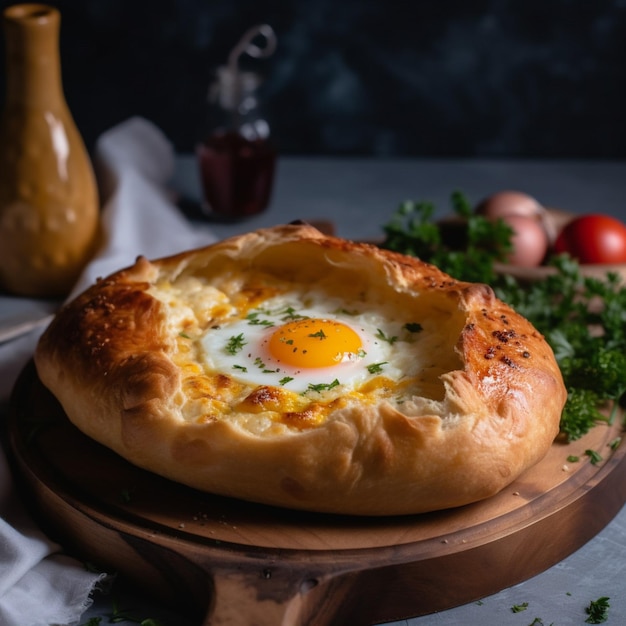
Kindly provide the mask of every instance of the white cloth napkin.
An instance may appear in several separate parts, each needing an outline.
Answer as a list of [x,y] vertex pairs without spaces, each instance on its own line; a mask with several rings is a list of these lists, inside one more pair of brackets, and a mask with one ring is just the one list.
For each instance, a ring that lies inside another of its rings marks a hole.
[[132,118],[101,136],[96,146],[95,165],[104,206],[102,221],[104,233],[104,245],[86,269],[74,290],[73,295],[92,283],[98,278],[133,263],[138,255],[156,258],[214,242],[216,237],[208,230],[189,223],[173,205],[165,188],[174,171],[174,153],[170,143],[154,125],[142,118]]
[[[131,264],[139,254],[155,258],[210,243],[216,239],[209,231],[188,223],[171,201],[165,188],[174,171],[174,153],[171,145],[158,128],[144,118],[132,118],[102,135],[97,142],[94,157],[103,203],[103,244],[83,273],[71,295],[76,295],[98,278]],[[77,561],[63,554],[61,547],[52,542],[39,531],[24,509],[14,488],[4,456],[0,448],[0,626],[41,626],[78,624],[81,616],[90,603],[90,595],[105,575],[90,573]],[[7,402],[10,390],[17,376],[32,354],[41,331],[36,331],[0,346],[0,407]]]

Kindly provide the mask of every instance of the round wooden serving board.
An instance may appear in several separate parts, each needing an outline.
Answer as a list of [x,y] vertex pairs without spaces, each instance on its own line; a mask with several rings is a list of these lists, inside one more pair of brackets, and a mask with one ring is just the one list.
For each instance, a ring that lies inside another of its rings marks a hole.
[[[609,444],[622,434],[620,425],[596,427],[581,440],[568,445],[554,444],[545,459],[495,497],[473,505],[425,515],[385,518],[364,518],[296,512],[217,497],[192,490],[138,469],[80,433],[69,422],[59,405],[39,381],[32,363],[23,372],[15,388],[5,439],[15,474],[38,519],[50,535],[77,556],[123,574],[165,600],[192,611],[200,624],[218,626],[311,626],[372,624],[425,614],[472,601],[522,581],[550,567],[581,546],[609,522],[626,500],[626,444],[613,448]],[[584,451],[592,449],[604,458],[594,466]],[[580,456],[579,462],[567,463],[569,454]]]

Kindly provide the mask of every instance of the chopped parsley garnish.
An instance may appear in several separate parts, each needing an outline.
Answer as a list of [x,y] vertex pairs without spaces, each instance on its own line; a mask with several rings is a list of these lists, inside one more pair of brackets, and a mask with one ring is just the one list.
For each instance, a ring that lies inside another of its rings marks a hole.
[[279,380],[279,384],[282,385],[284,385],[294,380],[294,378],[292,377],[286,376]]
[[187,339],[191,339],[191,337],[186,333],[181,331],[179,334],[179,336]]
[[596,451],[594,450],[589,449],[585,450],[585,455],[586,455],[590,458],[590,462],[594,465],[598,464],[599,463],[603,460],[601,455]]
[[321,340],[325,339],[328,337],[327,336],[321,328],[320,330],[315,333],[310,334],[307,336],[314,338],[318,338]]
[[390,337],[385,334],[381,329],[377,329],[376,337],[392,345],[397,341],[398,341],[398,337],[396,336],[392,336]]
[[303,315],[296,313],[296,310],[292,307],[287,307],[282,314],[281,320],[284,321],[291,320],[289,321],[304,319],[308,319],[308,316]]
[[579,462],[580,458],[578,456],[574,455],[569,455],[566,460],[569,462],[574,463],[575,463]]
[[278,369],[275,370],[267,369],[265,364],[261,358],[260,357],[256,357],[254,363],[262,372],[263,373],[275,373],[279,371]]
[[340,385],[340,384],[337,378],[330,383],[309,384],[307,390],[319,392],[329,390]]
[[265,319],[259,319],[260,314],[268,314],[265,312],[252,312],[247,315],[246,318],[248,321],[248,325],[253,325],[274,326],[274,323],[272,321]]
[[[457,280],[490,284],[499,297],[532,323],[552,347],[568,393],[560,424],[561,432],[569,442],[579,439],[598,423],[613,423],[620,405],[626,398],[626,287],[616,273],[607,273],[604,278],[583,276],[576,261],[565,255],[556,256],[549,261],[555,272],[541,280],[522,282],[496,271],[495,264],[504,261],[512,248],[511,239],[512,231],[502,220],[492,221],[475,213],[464,195],[456,191],[450,198],[456,220],[438,223],[433,220],[435,208],[431,203],[406,202],[400,205],[389,222],[383,226],[385,237],[382,247],[417,257],[436,266]],[[613,408],[607,417],[600,410],[609,404]]]
[[608,610],[610,606],[609,601],[610,597],[601,597],[594,601],[591,601],[589,606],[585,610],[589,617],[585,621],[585,623],[594,624],[598,624],[606,622],[608,618]]
[[408,332],[415,333],[421,332],[423,329],[422,325],[418,323],[407,323],[403,326]]
[[528,606],[529,606],[528,602],[524,602],[524,603],[513,605],[510,610],[514,613],[518,613],[527,610]]
[[368,372],[371,374],[381,373],[383,369],[383,366],[387,364],[388,362],[384,361],[386,362],[381,362],[368,365],[367,368]]
[[244,339],[243,333],[238,334],[240,335],[230,337],[225,349],[229,354],[234,355],[241,350],[246,343],[247,343]]
[[235,364],[234,366],[233,364],[233,369],[235,369],[239,370],[244,373],[248,372],[247,367],[240,365]]

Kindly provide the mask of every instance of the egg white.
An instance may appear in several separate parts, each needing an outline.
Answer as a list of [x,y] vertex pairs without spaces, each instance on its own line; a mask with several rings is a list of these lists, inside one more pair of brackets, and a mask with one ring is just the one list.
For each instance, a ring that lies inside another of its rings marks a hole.
[[[383,313],[357,310],[353,305],[326,298],[298,297],[287,298],[281,296],[265,301],[261,307],[249,310],[245,318],[235,317],[206,332],[202,339],[205,363],[211,371],[219,371],[245,383],[256,386],[265,385],[281,387],[299,393],[311,393],[340,387],[343,391],[356,389],[369,379],[382,375],[397,381],[411,373],[411,358],[406,342],[414,339],[413,334],[404,329],[405,320],[390,321]],[[363,352],[358,357],[343,361],[333,366],[315,368],[295,367],[277,360],[266,348],[270,337],[277,328],[291,320],[303,317],[336,320],[352,328],[360,336]]]

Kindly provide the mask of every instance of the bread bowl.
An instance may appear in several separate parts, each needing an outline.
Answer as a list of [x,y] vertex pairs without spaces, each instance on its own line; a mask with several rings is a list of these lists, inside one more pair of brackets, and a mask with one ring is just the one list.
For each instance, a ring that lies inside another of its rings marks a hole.
[[[304,223],[263,229],[163,259],[138,258],[134,265],[100,280],[62,308],[40,340],[34,356],[38,374],[79,429],[135,465],[195,489],[269,505],[336,514],[379,515],[415,514],[464,505],[496,494],[544,456],[557,435],[566,393],[552,350],[530,323],[496,298],[489,286],[456,281],[429,264],[370,245],[328,236]],[[308,376],[321,367],[300,354],[294,365],[283,349],[290,339],[278,338],[278,357],[267,345],[284,325],[302,320],[329,322],[304,333],[305,354],[315,353],[336,325],[356,332],[357,347],[346,348],[328,368],[328,383],[311,385]],[[241,328],[263,326],[266,334],[249,338]],[[273,369],[282,369],[270,382],[263,382]],[[237,368],[231,358],[248,358]]]

